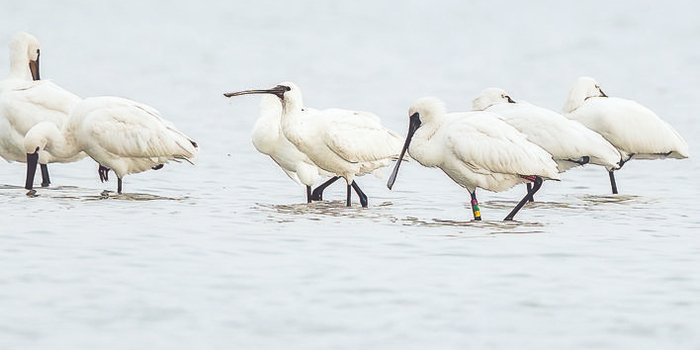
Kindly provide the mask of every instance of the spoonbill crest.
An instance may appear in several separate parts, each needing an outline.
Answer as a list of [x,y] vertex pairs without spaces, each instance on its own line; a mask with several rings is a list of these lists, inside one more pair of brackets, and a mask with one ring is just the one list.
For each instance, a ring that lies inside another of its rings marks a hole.
[[[51,154],[57,154],[65,157],[84,151],[99,164],[99,173],[102,181],[108,180],[108,171],[113,169],[118,179],[117,192],[122,194],[122,179],[125,175],[144,171],[150,169],[159,170],[167,161],[190,161],[198,151],[198,144],[176,129],[172,123],[161,118],[159,112],[149,106],[120,97],[95,97],[85,99],[72,109],[66,128],[62,129],[51,123],[41,123],[30,130],[25,139],[25,149],[29,160],[30,156],[42,150],[50,150]],[[27,177],[26,188],[31,190],[37,161],[27,163]]]
[[326,186],[341,177],[345,179],[347,184],[346,206],[351,206],[351,189],[355,190],[363,207],[368,205],[367,197],[357,184],[354,178],[387,166],[400,153],[401,139],[399,135],[383,127],[378,117],[372,113],[352,111],[334,108],[321,111],[309,110],[304,114],[301,90],[294,83],[286,82],[269,89],[240,91],[226,94],[227,97],[248,94],[272,94],[278,97],[282,104],[281,126],[284,136],[321,169],[336,175],[328,181],[317,188],[312,195],[312,199],[320,199],[320,194]]
[[473,100],[473,109],[477,111],[486,111],[496,114],[499,118],[526,135],[529,141],[539,146],[552,155],[560,173],[573,167],[589,163],[605,167],[609,171],[619,169],[621,161],[621,156],[617,149],[599,134],[587,128],[580,123],[566,118],[559,113],[524,102],[515,102],[505,90],[498,88],[490,88],[485,90]]
[[[687,143],[674,128],[657,116],[654,112],[634,101],[613,97],[608,97],[593,78],[587,77],[580,77],[573,86],[563,108],[564,116],[570,119],[578,121],[590,129],[600,134],[608,141],[618,149],[622,156],[621,166],[631,159],[651,159],[672,158],[681,159],[688,158],[689,152]],[[608,170],[613,194],[618,194],[613,168]]]
[[427,97],[417,100],[409,109],[409,128],[401,154],[386,185],[391,189],[396,179],[404,154],[408,150],[411,157],[426,167],[437,167],[444,171],[452,180],[469,191],[472,199],[472,209],[475,220],[482,220],[476,196],[476,188],[497,192],[508,189],[517,184],[527,181],[534,182],[534,187],[503,220],[512,220],[517,213],[542,185],[544,179],[559,179],[556,163],[548,153],[538,146],[528,141],[524,135],[489,112],[446,113],[444,105],[438,98]]
[[[13,37],[10,44],[10,72],[8,77],[0,83],[0,155],[8,161],[27,162],[24,146],[24,137],[31,128],[40,123],[47,122],[55,124],[58,128],[62,128],[66,122],[71,108],[79,102],[80,98],[49,81],[40,81],[39,62],[40,48],[38,40],[33,36],[24,32],[20,32]],[[48,155],[45,151],[41,151],[39,155],[42,159],[41,167],[42,177],[42,187],[50,185],[50,178],[47,163],[55,161],[68,162],[84,158],[84,153],[77,154],[69,158],[61,159]]]

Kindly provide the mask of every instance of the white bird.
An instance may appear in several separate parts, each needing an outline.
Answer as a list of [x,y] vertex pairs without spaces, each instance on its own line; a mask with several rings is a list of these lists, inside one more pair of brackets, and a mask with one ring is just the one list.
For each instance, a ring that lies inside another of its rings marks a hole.
[[534,187],[503,220],[511,220],[527,201],[541,186],[544,179],[559,179],[556,163],[548,153],[538,146],[528,141],[524,135],[489,112],[446,113],[444,105],[438,98],[427,97],[417,100],[409,109],[410,121],[407,136],[401,153],[387,184],[390,190],[395,181],[404,153],[408,150],[411,157],[426,167],[437,167],[444,171],[452,180],[469,191],[472,199],[472,209],[475,220],[482,220],[475,191],[479,188],[496,192],[506,190],[519,183],[529,181],[534,183]]
[[[687,143],[673,127],[661,119],[653,112],[635,101],[607,96],[593,78],[587,77],[580,77],[570,91],[568,98],[563,107],[564,116],[570,119],[578,121],[590,129],[600,134],[620,151],[623,160],[619,166],[632,159],[688,158],[689,152]],[[610,169],[609,174],[613,195],[618,193],[613,171],[616,169]]]
[[[0,156],[9,161],[27,162],[27,154],[24,148],[24,136],[35,125],[42,122],[48,122],[62,128],[66,122],[71,108],[79,102],[80,98],[49,81],[40,81],[39,64],[40,49],[38,40],[29,34],[21,32],[14,36],[10,44],[10,73],[7,79],[0,82]],[[42,161],[42,186],[46,188],[50,183],[47,162],[59,161],[64,162],[75,161],[85,157],[84,152],[68,159],[58,159],[49,155],[43,150],[40,154]]]
[[552,155],[558,167],[560,173],[573,167],[589,163],[604,166],[609,172],[620,168],[621,156],[617,149],[599,134],[587,128],[581,123],[566,118],[559,113],[524,102],[515,102],[508,93],[502,89],[496,88],[490,88],[485,90],[473,100],[473,110],[478,111],[485,111],[497,114],[499,118],[526,135],[529,141],[536,144]]
[[[321,169],[345,179],[347,183],[346,205],[351,207],[351,188],[355,190],[363,207],[367,206],[367,197],[361,190],[355,181],[355,177],[372,172],[378,169],[389,165],[392,159],[396,157],[400,151],[401,139],[399,135],[383,127],[378,117],[372,113],[333,109],[303,112],[303,104],[301,91],[295,84],[286,82],[269,89],[257,90],[248,90],[225,94],[230,97],[247,94],[275,94],[282,103],[281,125],[284,136]],[[334,177],[316,189],[311,199],[316,199],[316,195],[338,177]]]
[[[312,199],[311,186],[315,184],[319,179],[321,175],[328,176],[333,175],[319,168],[303,153],[298,150],[284,135],[281,128],[282,104],[278,97],[271,95],[264,95],[261,100],[260,109],[260,116],[254,126],[252,133],[252,142],[255,148],[261,153],[267,155],[296,183],[305,185],[306,189],[307,203],[311,203]],[[310,112],[315,113],[319,111],[309,109],[305,109],[302,113]],[[226,93],[225,96],[230,97]]]
[[[198,146],[195,142],[176,129],[172,123],[161,118],[158,111],[149,106],[120,97],[95,97],[84,99],[72,109],[68,123],[64,129],[60,129],[53,123],[40,123],[29,131],[25,139],[25,148],[27,155],[43,150],[66,157],[83,151],[98,163],[101,180],[106,181],[108,170],[114,170],[118,179],[117,193],[122,193],[122,179],[125,175],[144,171],[150,169],[158,170],[168,161],[188,161],[197,154]],[[31,190],[36,166],[36,161],[27,164],[27,189]]]

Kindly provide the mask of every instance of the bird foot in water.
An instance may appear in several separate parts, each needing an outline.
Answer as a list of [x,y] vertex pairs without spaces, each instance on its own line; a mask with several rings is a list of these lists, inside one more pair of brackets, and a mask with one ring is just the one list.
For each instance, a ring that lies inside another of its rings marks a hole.
[[31,197],[38,197],[37,191],[32,189],[33,190],[28,191],[26,195],[26,196]]

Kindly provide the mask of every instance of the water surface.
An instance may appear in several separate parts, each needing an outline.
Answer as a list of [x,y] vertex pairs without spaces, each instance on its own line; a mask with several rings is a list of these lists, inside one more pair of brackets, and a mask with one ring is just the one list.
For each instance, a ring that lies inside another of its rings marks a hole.
[[[470,222],[469,195],[438,170],[405,163],[393,191],[386,190],[385,179],[366,177],[359,180],[370,199],[370,208],[344,207],[344,185],[331,186],[322,203],[304,204],[304,191],[251,146],[249,135],[257,114],[258,97],[222,98],[223,91],[270,87],[285,80],[298,83],[309,107],[369,110],[381,116],[385,125],[403,134],[407,127],[407,108],[413,100],[430,94],[444,99],[450,110],[467,110],[473,97],[486,87],[500,86],[517,98],[559,111],[570,86],[580,74],[597,77],[607,94],[639,100],[680,130],[696,156],[700,27],[694,15],[700,5],[682,1],[651,5],[631,1],[570,4],[556,1],[463,3],[458,1],[230,2],[211,0],[193,4],[158,1],[74,2],[69,6],[48,1],[16,2],[1,5],[0,42],[7,42],[16,31],[27,30],[42,40],[42,75],[81,96],[119,95],[152,105],[201,145],[196,165],[168,164],[163,169],[125,177],[125,195],[115,195],[116,183],[99,183],[96,166],[89,158],[74,164],[51,164],[52,186],[27,197],[22,164],[0,164],[0,345],[4,349],[122,349],[145,348],[464,349],[541,349],[700,348],[700,225],[696,161],[630,161],[617,176],[621,195],[611,196],[606,171],[593,167],[570,170],[557,182],[548,182],[512,223],[500,221],[525,192],[522,186],[498,194],[479,192],[484,222]],[[7,74],[7,61],[2,61],[0,76]],[[3,43],[0,58],[8,57]]]

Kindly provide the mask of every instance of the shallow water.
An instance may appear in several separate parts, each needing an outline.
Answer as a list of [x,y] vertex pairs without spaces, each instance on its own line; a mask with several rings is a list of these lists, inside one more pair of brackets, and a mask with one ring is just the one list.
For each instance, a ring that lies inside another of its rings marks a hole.
[[[452,111],[469,109],[472,97],[488,86],[499,86],[532,103],[559,110],[571,84],[580,75],[595,76],[608,94],[635,99],[650,107],[682,133],[697,156],[698,67],[700,26],[694,16],[700,6],[692,1],[649,5],[629,1],[568,4],[554,1],[465,3],[456,1],[255,2],[235,3],[211,0],[192,4],[155,1],[75,2],[69,7],[44,0],[3,4],[0,41],[5,43],[18,30],[30,31],[42,41],[42,75],[82,96],[120,95],[152,105],[202,146],[196,165],[169,164],[163,169],[125,177],[123,195],[115,195],[116,183],[100,184],[93,161],[51,165],[52,188],[39,188],[32,198],[23,188],[23,164],[0,164],[0,349],[251,348],[385,349],[466,348],[491,349],[536,348],[621,349],[700,348],[700,224],[696,161],[632,161],[616,174],[621,195],[611,195],[606,171],[592,166],[565,172],[561,182],[548,182],[511,223],[500,221],[524,194],[524,185],[502,193],[478,192],[484,222],[470,222],[469,195],[438,170],[423,168],[415,162],[404,163],[393,191],[386,190],[385,180],[368,177],[358,180],[370,199],[370,208],[344,207],[344,185],[330,187],[323,203],[304,204],[304,191],[252,147],[249,137],[260,100],[250,96],[228,101],[220,95],[226,91],[268,87],[289,79],[304,90],[306,104],[315,108],[338,107],[374,111],[390,129],[405,133],[409,103],[427,94],[441,97]],[[7,62],[0,64],[0,76],[7,74]],[[0,45],[0,58],[7,57],[6,45]]]

